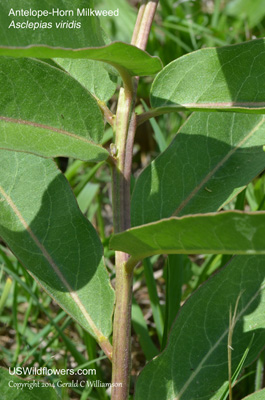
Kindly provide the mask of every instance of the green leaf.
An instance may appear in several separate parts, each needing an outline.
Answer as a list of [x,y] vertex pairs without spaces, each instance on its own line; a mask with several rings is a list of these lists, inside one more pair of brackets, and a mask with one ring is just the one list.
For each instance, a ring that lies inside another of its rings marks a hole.
[[0,168],[1,172],[0,187],[0,235],[28,271],[47,292],[66,311],[85,329],[101,342],[105,340],[111,333],[113,306],[114,297],[107,272],[104,265],[102,246],[94,228],[80,211],[67,180],[60,172],[53,161],[24,153],[13,152],[0,150]]
[[258,112],[265,113],[265,103],[264,99],[265,91],[265,81],[263,71],[263,66],[265,62],[265,39],[260,39],[230,46],[219,48],[209,48],[200,50],[184,56],[174,61],[167,66],[159,73],[154,82],[151,91],[151,103],[152,107],[174,108],[178,109],[185,108],[192,110],[209,110],[213,109],[233,111],[233,110]]
[[194,113],[182,127],[169,147],[141,173],[136,183],[132,199],[132,222],[133,226],[144,224],[174,215],[179,216],[187,214],[214,212],[219,209],[242,190],[248,183],[265,168],[265,154],[263,150],[265,127],[265,118],[260,115],[247,115],[235,113]]
[[2,400],[10,400],[8,399],[17,400],[23,398],[23,400],[33,400],[40,399],[59,400],[59,397],[53,387],[49,386],[43,387],[44,381],[23,379],[15,375],[10,375],[9,371],[1,367],[0,370],[0,380],[1,396]]
[[47,157],[64,156],[78,158],[83,160],[98,161],[105,160],[109,154],[104,148],[99,145],[103,137],[104,131],[103,117],[95,99],[77,82],[66,73],[41,61],[28,59],[19,59],[0,57],[0,85],[1,89],[0,106],[0,148],[28,152]]
[[255,254],[265,254],[265,212],[250,213],[246,213],[238,211],[229,211],[213,214],[197,215],[187,216],[180,218],[171,218],[133,228],[113,236],[111,243],[111,247],[115,250],[122,251],[131,254],[134,258],[141,259],[156,254]]
[[264,400],[265,396],[265,389],[258,391],[244,398],[243,400]]
[[80,59],[55,58],[54,61],[61,67],[66,71],[87,89],[91,93],[101,100],[106,102],[112,97],[115,92],[117,84],[117,76],[115,76],[114,72],[108,71],[111,67],[101,62],[90,60]]
[[[21,29],[18,36],[16,29],[8,27],[12,20],[12,16],[3,19],[0,31],[0,44],[10,46],[20,47],[23,45],[42,44],[46,44],[52,47],[60,46],[68,48],[74,48],[78,45],[80,48],[84,47],[103,46],[109,42],[105,38],[100,26],[98,18],[92,16],[75,18],[67,17],[49,16],[49,18],[40,18],[28,17],[30,18],[17,17],[13,19],[21,22],[26,19],[38,22],[48,20],[54,24],[63,21],[78,20],[82,25],[81,29],[41,29],[30,30],[30,34],[26,31]],[[83,59],[55,59],[54,61],[67,71],[92,93],[105,102],[111,98],[115,91],[116,87],[117,73],[114,69],[110,72],[111,67],[98,61]],[[93,2],[89,0],[85,2],[80,0],[71,2],[61,1],[53,1],[53,7],[45,0],[42,3],[41,10],[48,9],[74,9],[75,13],[79,6],[81,10],[85,7],[94,8]],[[2,12],[0,18],[10,11],[12,5],[16,11],[18,5],[11,1],[8,6],[4,4],[0,5]],[[32,9],[39,8],[39,3],[32,1],[27,1],[22,4]],[[8,31],[8,35],[4,34]],[[52,60],[44,60],[48,62]]]
[[[33,44],[52,47],[56,46],[69,49],[77,49],[85,47],[91,47],[104,45],[104,40],[99,20],[96,16],[77,16],[77,9],[90,8],[94,9],[94,1],[90,0],[54,0],[52,3],[48,0],[42,0],[40,8],[39,0],[23,0],[23,7],[20,8],[16,0],[10,0],[7,2],[1,2],[0,7],[0,43],[2,47],[21,48],[29,46]],[[67,22],[77,21],[81,23],[81,28],[55,26],[62,21]],[[50,14],[46,16],[43,14],[38,16],[28,15],[28,16],[21,14],[21,9],[25,11],[32,11],[43,12],[47,10]],[[28,22],[28,25],[20,28],[14,27],[13,20],[15,24]],[[41,24],[45,24],[52,23],[52,28],[47,27],[45,29]],[[36,24],[30,27],[29,23]],[[61,15],[57,15],[57,9]],[[13,14],[18,12],[18,16]],[[73,10],[74,15],[71,15]]]
[[246,361],[246,366],[254,361],[264,346],[265,338],[265,322],[264,318],[265,296],[265,283],[264,279],[265,269],[265,256],[240,256],[235,258],[219,273],[214,276],[188,299],[180,311],[171,331],[168,345],[165,351],[144,368],[137,381],[135,399],[158,400],[189,400],[193,399],[208,400],[214,398],[215,394],[226,380],[228,375],[227,364],[227,345],[229,326],[229,314],[230,306],[233,310],[240,294],[235,327],[233,334],[232,369],[233,373],[241,359],[254,333],[254,339]]
[[111,64],[118,70],[125,69],[132,76],[143,76],[155,74],[161,70],[162,65],[159,58],[150,56],[147,52],[141,50],[134,46],[120,42],[115,42],[105,46],[94,48],[86,48],[78,50],[72,49],[67,49],[56,47],[41,46],[33,45],[25,47],[18,47],[14,48],[8,47],[0,47],[0,55],[16,57],[50,58],[62,58],[87,59],[101,61]]
[[[116,42],[105,46],[104,36],[100,27],[98,18],[94,16],[82,16],[78,15],[78,9],[83,10],[94,9],[92,1],[80,0],[55,0],[52,4],[47,0],[43,0],[41,10],[46,10],[52,14],[54,10],[67,11],[69,15],[59,16],[51,14],[47,16],[43,15],[39,17],[24,16],[14,16],[10,15],[10,9],[18,10],[17,0],[11,0],[0,4],[0,55],[19,57],[50,58],[63,58],[86,59],[102,61],[113,65],[117,70],[126,69],[129,74],[140,76],[154,74],[161,70],[161,61],[156,57],[152,57],[147,53],[134,46],[121,42]],[[17,23],[24,23],[28,22],[33,24],[48,23],[53,23],[51,28],[42,28],[39,24],[36,29],[30,28],[15,28],[11,25],[13,20],[15,25]],[[39,3],[37,0],[25,0],[23,3],[23,10],[40,10]],[[63,28],[55,26],[61,22],[67,23],[67,21],[72,24],[81,23],[80,27],[71,28],[67,27]],[[70,16],[69,11],[74,13]]]

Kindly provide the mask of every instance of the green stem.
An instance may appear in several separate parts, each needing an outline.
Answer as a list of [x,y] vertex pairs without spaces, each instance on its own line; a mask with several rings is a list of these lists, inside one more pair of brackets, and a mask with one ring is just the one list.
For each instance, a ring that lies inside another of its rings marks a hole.
[[125,230],[130,227],[130,176],[131,172],[126,164],[127,163],[131,164],[132,151],[131,154],[126,153],[127,147],[127,142],[133,142],[134,132],[129,132],[131,124],[130,120],[132,115],[133,101],[133,94],[127,92],[121,87],[118,105],[116,127],[116,149],[117,153],[116,162],[112,167],[113,185],[113,205],[114,227],[114,232],[117,233]]
[[[133,90],[133,85],[127,84],[132,80],[128,80],[123,82],[125,87],[121,89],[118,104],[116,123],[116,134],[115,141],[117,152],[116,165],[112,167],[113,184],[113,206],[114,228],[115,233],[128,229],[130,226],[130,184],[131,170],[132,150],[134,135],[136,127],[136,118],[133,110],[134,106],[135,93]],[[131,311],[133,271],[127,272],[125,266],[129,256],[125,253],[115,252],[116,272],[116,281],[115,286],[116,300],[113,331],[113,359],[112,381],[114,384],[121,383],[121,387],[113,387],[112,392],[112,400],[126,400],[128,397],[130,380],[131,360]]]
[[130,381],[131,361],[131,314],[132,292],[133,271],[126,273],[125,264],[128,256],[124,253],[118,252],[116,254],[116,282],[115,286],[116,294],[116,300],[113,335],[113,360],[112,383],[121,383],[123,387],[113,387],[112,392],[112,400],[126,400],[128,397]]
[[142,20],[144,13],[146,5],[146,4],[142,3],[140,7],[138,13],[137,19],[136,21],[134,30],[131,42],[132,45],[136,45],[138,34],[139,36],[139,31],[142,21]]
[[[130,228],[130,186],[133,145],[136,128],[136,117],[134,109],[138,80],[134,79],[123,69],[119,69],[123,82],[124,87],[120,91],[115,124],[116,163],[112,165],[112,187],[114,230],[115,234]],[[129,258],[128,254],[121,252],[115,252],[116,274],[116,278],[115,289],[116,299],[113,330],[113,355],[112,384],[120,383],[122,386],[112,387],[112,400],[127,400],[129,392],[131,364],[131,313],[132,293],[133,267],[136,264],[130,263],[130,269],[127,264]],[[132,42],[141,49],[145,49],[158,0],[154,1],[147,1],[145,5],[141,6],[137,20]]]
[[143,50],[145,50],[154,17],[158,3],[159,0],[147,0],[140,8],[133,35],[132,41],[131,43],[136,46]]

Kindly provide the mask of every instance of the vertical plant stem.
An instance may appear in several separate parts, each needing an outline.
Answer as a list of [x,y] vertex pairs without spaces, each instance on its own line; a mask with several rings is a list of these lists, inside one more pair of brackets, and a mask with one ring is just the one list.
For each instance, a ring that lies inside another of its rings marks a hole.
[[147,0],[140,8],[133,35],[131,43],[132,44],[138,47],[143,50],[145,50],[154,17],[158,3],[159,0],[155,0],[149,1]]
[[[132,159],[134,138],[137,124],[134,110],[138,79],[133,79],[122,69],[120,69],[124,87],[120,91],[116,117],[115,135],[116,155],[116,164],[112,166],[112,186],[113,208],[114,232],[117,233],[130,228],[130,184]],[[133,268],[129,269],[125,267],[129,258],[128,254],[121,252],[115,252],[116,276],[115,290],[116,298],[113,332],[112,384],[120,383],[123,386],[119,387],[112,386],[112,400],[128,400],[131,365],[131,314],[132,292]],[[142,49],[145,49],[158,0],[154,1],[148,1],[140,8],[133,36],[132,43]]]
[[133,271],[128,274],[125,268],[125,263],[127,259],[126,253],[116,252],[116,283],[115,287],[116,293],[116,304],[114,320],[113,341],[113,362],[112,383],[121,383],[123,387],[112,387],[112,400],[126,400],[128,397],[130,380],[131,362],[131,313],[132,291],[132,285]]
[[[113,183],[113,206],[114,228],[115,233],[128,229],[130,226],[130,188],[131,166],[133,141],[136,127],[136,120],[134,112],[135,91],[134,90],[132,79],[122,71],[122,75],[125,89],[121,88],[118,104],[116,123],[115,141],[117,154],[117,161],[112,171]],[[112,384],[120,383],[123,387],[112,387],[112,400],[125,400],[128,398],[130,378],[131,360],[131,315],[132,285],[133,271],[127,272],[125,266],[129,256],[125,253],[121,252],[115,252],[116,276],[116,280],[115,287],[116,299],[113,332],[113,355]]]
[[139,31],[141,24],[143,16],[145,10],[146,4],[147,3],[143,2],[140,7],[138,13],[137,18],[134,29],[133,35],[131,40],[131,44],[136,45],[137,38],[139,33]]

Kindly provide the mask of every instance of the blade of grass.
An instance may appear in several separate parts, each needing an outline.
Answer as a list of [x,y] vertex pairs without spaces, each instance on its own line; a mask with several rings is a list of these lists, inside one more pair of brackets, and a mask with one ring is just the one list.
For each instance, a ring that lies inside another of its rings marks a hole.
[[77,197],[77,201],[80,209],[84,214],[86,213],[89,207],[93,200],[96,196],[99,190],[99,184],[95,184],[90,182],[88,182],[82,190]]
[[[188,21],[182,20],[177,17],[171,16],[162,24],[166,27],[170,28],[175,29],[178,31],[188,32],[188,28],[189,24],[191,25],[194,31],[196,31],[196,34],[199,34],[206,38],[211,40],[214,45],[224,46],[227,45],[227,42],[214,36],[214,31],[210,29],[203,26],[197,24],[192,21]],[[173,23],[172,23],[169,21],[173,21]],[[175,21],[178,23],[174,23]],[[186,26],[187,28],[184,27]]]
[[[42,367],[46,366],[52,358],[52,356],[49,357],[51,358],[47,358],[47,353],[46,351],[52,344],[55,341],[60,337],[60,333],[56,333],[47,343],[46,346],[40,349],[39,348],[39,343],[28,353],[25,359],[22,360],[24,361],[20,363],[19,366],[24,366],[28,360],[31,356],[34,357],[34,358],[30,365],[31,367],[36,361],[37,359],[40,364],[43,353],[45,356],[46,360],[44,364]],[[71,317],[67,318],[66,319],[62,325],[61,330],[63,331],[71,322]]]
[[14,284],[13,303],[12,313],[13,315],[13,326],[15,330],[16,334],[16,348],[14,354],[12,365],[13,366],[15,366],[17,363],[20,352],[21,342],[21,338],[18,325],[18,317],[17,319],[18,311],[18,298],[17,300],[18,294],[18,286],[16,281]]
[[264,351],[263,351],[257,361],[256,366],[255,383],[255,391],[257,391],[263,388],[263,381],[264,365],[265,359],[264,355],[265,355]]
[[65,173],[65,175],[68,181],[70,181],[74,178],[78,171],[81,167],[86,165],[87,163],[83,162],[85,161],[75,160],[67,169]]
[[[77,363],[79,364],[83,364],[86,360],[86,358],[77,350],[77,346],[76,345],[69,337],[65,335],[62,329],[57,325],[59,321],[55,319],[54,321],[57,323],[55,327],[59,335],[64,342],[68,351],[69,351],[74,358]],[[44,334],[42,336],[43,338],[49,334],[51,327],[51,323],[50,325],[48,330],[48,327],[45,331],[46,326],[43,330]],[[63,311],[58,315],[63,318],[67,314]],[[67,317],[70,319],[67,321],[71,321],[70,317]]]
[[[61,335],[61,334],[57,332],[58,333],[54,333],[52,337],[42,349],[44,355],[45,354],[47,353],[47,349],[52,346],[53,342],[55,342]],[[60,328],[62,333],[72,322],[71,317],[68,316],[64,321]]]
[[178,45],[184,50],[185,50],[185,52],[189,53],[193,51],[193,49],[184,42],[178,37],[163,27],[160,27],[160,28],[164,33],[167,37],[168,37]]
[[132,305],[132,322],[133,328],[137,335],[138,335],[140,344],[145,356],[147,360],[148,361],[155,357],[157,354],[158,356],[158,350],[151,339],[149,334],[147,325],[140,307],[136,301],[134,297],[133,296]]
[[198,49],[198,45],[196,39],[195,33],[193,29],[193,25],[191,19],[188,19],[188,22],[190,39],[192,43],[194,50],[197,50]]
[[108,358],[107,356],[101,356],[99,357],[98,357],[92,360],[88,361],[85,362],[85,363],[74,368],[74,371],[77,371],[78,369],[82,369],[87,367],[95,363],[105,359],[109,359]]
[[96,173],[99,169],[104,163],[105,162],[99,162],[99,163],[92,167],[87,173],[83,175],[80,181],[76,187],[74,188],[74,192],[75,196],[78,196],[82,190],[90,180],[94,177]]
[[[3,273],[3,263],[0,267],[0,283],[2,281]],[[1,261],[1,260],[0,259],[0,261]]]
[[[31,312],[33,304],[33,299],[31,296],[28,301],[28,303],[24,319],[23,324],[21,331],[21,333],[22,337],[25,333],[26,328],[28,324],[29,317],[31,314]],[[34,294],[37,286],[37,283],[35,282],[33,282],[32,289],[32,290]]]
[[1,315],[7,301],[10,291],[12,287],[12,279],[8,277],[5,283],[4,287],[0,300],[0,315]]
[[[229,323],[228,343],[227,347],[228,355],[228,377],[229,383],[228,381],[229,387],[229,400],[233,400],[232,389],[232,383],[233,385],[232,378],[232,353],[233,349],[232,346],[232,342],[233,334],[236,323],[237,312],[238,306],[242,293],[243,292],[241,292],[238,297],[235,306],[234,311],[232,316],[232,309],[230,306]],[[252,339],[253,341],[253,336]]]
[[223,0],[215,0],[214,3],[214,11],[212,16],[211,25],[214,29],[215,28],[217,27],[220,13],[221,1]]
[[[168,20],[170,24],[171,20],[174,24],[173,23],[172,28],[174,28],[178,29],[179,26],[189,26],[189,24],[192,24],[194,30],[197,30],[198,32],[202,32],[206,33],[211,34],[213,33],[211,29],[202,25],[200,25],[196,23],[193,21],[188,22],[188,21],[179,17],[171,15],[167,18],[165,23],[169,23],[167,22]],[[226,43],[224,42],[223,42],[224,44]]]
[[[240,378],[241,379],[237,381],[237,379],[242,370],[246,359],[254,339],[254,335],[253,335],[248,346],[245,351],[239,363],[238,364],[236,369],[232,376],[231,381],[233,388],[237,382],[237,385],[240,381],[246,378],[246,375]],[[218,395],[218,400],[226,400],[229,394],[229,382],[226,382],[226,383],[222,389],[218,392],[217,397]]]
[[[83,336],[84,342],[86,346],[87,351],[90,362],[89,364],[86,362],[82,364],[85,365],[90,365],[91,368],[96,370],[96,375],[89,376],[87,379],[94,382],[98,380],[102,381],[103,380],[102,373],[101,369],[97,366],[96,362],[97,358],[97,344],[94,338],[85,331],[83,331]],[[108,399],[108,396],[105,389],[101,387],[96,386],[96,390],[99,396],[99,398],[103,400]],[[84,394],[84,391],[87,397],[91,392],[93,388],[88,386],[83,392]],[[83,398],[86,399],[82,393]],[[80,367],[78,368],[82,368],[82,366]]]
[[222,260],[222,255],[209,255],[211,256],[207,256],[206,260],[200,268],[201,273],[194,289],[195,290],[208,278],[210,274],[214,272],[216,269],[220,267]]
[[[19,276],[17,276],[16,272],[10,269],[6,266],[4,266],[5,271],[12,276],[15,281],[20,285],[29,293],[33,300],[35,304],[37,304],[41,310],[46,315],[50,322],[44,329],[41,334],[50,333],[50,325],[53,326],[60,335],[66,344],[67,347],[74,357],[78,359],[80,363],[84,363],[85,359],[80,352],[76,349],[76,345],[74,345],[70,339],[64,335],[61,329],[58,325],[57,322],[63,318],[66,314],[63,310],[56,318],[52,318],[49,314],[46,308],[40,303],[38,299],[29,287],[21,280]],[[35,342],[40,341],[41,335],[35,338]],[[36,343],[32,341],[31,346],[32,346]],[[60,319],[57,321],[58,317]],[[23,364],[25,361],[23,359]],[[38,343],[37,347],[40,344]]]
[[144,273],[149,295],[154,320],[156,327],[156,329],[160,344],[162,344],[162,340],[164,328],[164,319],[163,314],[158,295],[156,281],[154,277],[152,264],[151,263],[150,258],[146,258],[148,259],[143,260]]
[[[26,356],[23,360],[19,365],[24,365],[31,356],[35,353],[39,346],[42,341],[49,335],[51,331],[52,325],[53,324],[49,323],[36,335],[34,336],[34,340],[28,342],[28,345],[32,348],[30,351],[26,350]],[[57,315],[54,319],[53,322],[57,324],[66,315],[64,311],[63,311]]]
[[162,351],[165,347],[167,342],[169,332],[171,327],[178,312],[180,307],[182,294],[183,272],[184,260],[182,255],[169,255],[167,260],[166,273],[166,303],[165,324],[162,345]]
[[[155,119],[156,118],[151,118],[149,121],[154,131],[154,135],[155,141],[156,141],[159,148],[160,152],[163,152],[167,147],[167,143],[165,138],[158,124]],[[141,102],[146,112],[150,110],[150,109],[147,105],[144,100],[141,100]]]
[[261,202],[260,203],[257,211],[259,211],[263,210],[263,209],[265,202],[265,194]]

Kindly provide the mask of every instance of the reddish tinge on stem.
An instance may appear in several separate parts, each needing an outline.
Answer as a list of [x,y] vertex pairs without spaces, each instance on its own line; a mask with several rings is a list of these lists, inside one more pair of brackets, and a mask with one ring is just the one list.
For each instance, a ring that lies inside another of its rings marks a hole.
[[[120,92],[116,120],[115,144],[117,149],[117,161],[112,170],[113,215],[115,234],[130,227],[130,186],[133,145],[136,127],[136,119],[134,109],[137,89],[138,77],[133,81],[126,71],[121,71],[124,85]],[[116,282],[115,286],[116,299],[113,330],[113,354],[112,363],[113,367],[112,374],[112,400],[127,400],[129,392],[131,365],[131,311],[132,291],[133,269],[127,270],[126,265],[129,255],[121,252],[116,252],[115,256],[116,262]],[[131,43],[143,50],[145,50],[156,9],[159,0],[147,1],[140,7]]]

